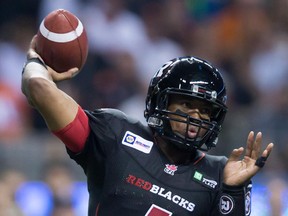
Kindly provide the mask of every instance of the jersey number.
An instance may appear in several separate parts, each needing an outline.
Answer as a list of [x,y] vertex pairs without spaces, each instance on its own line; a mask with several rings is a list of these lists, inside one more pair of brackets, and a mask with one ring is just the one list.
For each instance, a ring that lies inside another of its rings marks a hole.
[[145,215],[146,216],[171,216],[172,214],[172,213],[154,204],[153,203]]

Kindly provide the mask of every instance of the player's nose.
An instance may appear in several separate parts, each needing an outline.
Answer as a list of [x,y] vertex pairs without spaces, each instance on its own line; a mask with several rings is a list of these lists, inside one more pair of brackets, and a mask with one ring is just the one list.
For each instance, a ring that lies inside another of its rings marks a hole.
[[188,111],[188,115],[193,118],[200,119],[201,118],[201,114],[199,110],[197,109],[192,109]]

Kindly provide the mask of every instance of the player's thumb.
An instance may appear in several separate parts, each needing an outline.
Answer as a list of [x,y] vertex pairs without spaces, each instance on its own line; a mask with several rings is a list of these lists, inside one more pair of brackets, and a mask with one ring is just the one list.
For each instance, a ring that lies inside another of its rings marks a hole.
[[72,68],[65,72],[59,73],[55,72],[52,68],[51,72],[53,73],[51,73],[53,80],[53,81],[58,82],[63,80],[67,80],[72,78],[79,73],[79,69],[75,67],[76,68]]
[[237,161],[239,160],[241,156],[244,151],[244,149],[245,148],[241,147],[237,149],[235,149],[233,150],[230,155],[228,159],[228,161]]

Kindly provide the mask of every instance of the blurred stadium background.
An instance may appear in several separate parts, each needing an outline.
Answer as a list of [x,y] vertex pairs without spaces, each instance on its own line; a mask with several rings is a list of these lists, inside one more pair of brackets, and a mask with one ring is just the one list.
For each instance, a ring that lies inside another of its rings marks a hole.
[[136,0],[56,0],[11,0],[0,2],[0,191],[0,215],[11,216],[82,216],[87,214],[87,195],[85,177],[80,167],[70,160],[65,151],[64,145],[48,132],[43,121],[37,112],[27,105],[20,88],[22,66],[25,60],[25,52],[42,19],[54,9],[63,8],[75,13],[82,21],[87,30],[90,47],[87,63],[80,74],[71,81],[61,83],[60,87],[74,97],[85,109],[93,109],[97,107],[115,107],[144,121],[143,115],[145,94],[150,78],[163,63],[176,56],[189,54],[207,59],[222,70],[227,84],[229,112],[217,148],[210,152],[219,155],[228,155],[233,148],[245,145],[249,130],[262,131],[264,135],[264,143],[275,142],[275,148],[266,167],[253,179],[252,216],[288,216],[288,162],[288,81],[288,0]]

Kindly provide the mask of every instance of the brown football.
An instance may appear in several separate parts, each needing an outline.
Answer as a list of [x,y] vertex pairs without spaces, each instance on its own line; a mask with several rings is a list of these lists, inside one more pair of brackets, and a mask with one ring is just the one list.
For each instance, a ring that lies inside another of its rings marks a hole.
[[45,63],[56,71],[61,73],[66,71],[74,67],[78,67],[80,71],[86,61],[88,53],[88,41],[85,29],[82,23],[75,15],[68,11],[63,9],[58,9],[53,11],[46,16],[41,23],[37,33],[36,51],[43,59]]

